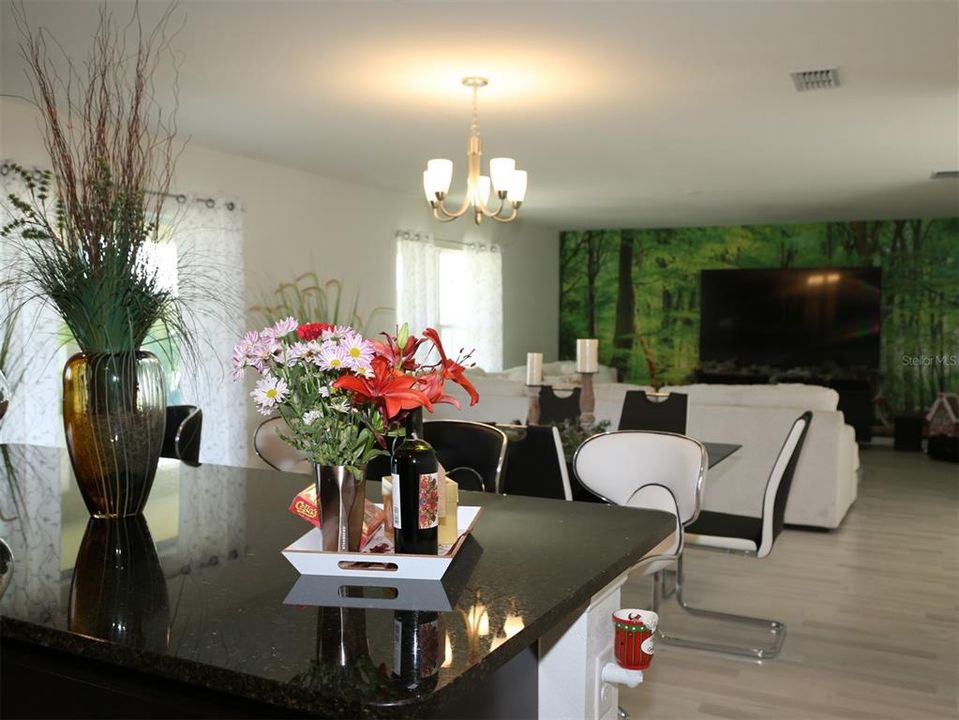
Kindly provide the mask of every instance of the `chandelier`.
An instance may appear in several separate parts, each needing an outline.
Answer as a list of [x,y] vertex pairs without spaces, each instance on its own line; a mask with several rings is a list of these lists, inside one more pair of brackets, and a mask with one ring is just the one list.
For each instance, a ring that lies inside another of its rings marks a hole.
[[[430,159],[423,174],[423,187],[434,217],[441,222],[448,222],[462,216],[472,208],[474,222],[479,225],[485,217],[504,223],[513,221],[525,197],[527,182],[527,172],[517,169],[514,159],[501,157],[490,159],[489,176],[481,174],[482,145],[478,122],[477,101],[478,89],[489,84],[486,78],[473,76],[462,79],[462,84],[473,89],[472,115],[467,150],[467,190],[462,206],[456,210],[449,210],[445,204],[453,175],[453,162],[447,159]],[[491,190],[495,195],[492,207],[490,203]]]

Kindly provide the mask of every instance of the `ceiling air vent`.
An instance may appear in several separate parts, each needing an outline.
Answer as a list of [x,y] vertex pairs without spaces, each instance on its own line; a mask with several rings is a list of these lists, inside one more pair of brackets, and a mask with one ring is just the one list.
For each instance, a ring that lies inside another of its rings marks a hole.
[[790,73],[795,87],[798,92],[813,90],[821,90],[839,87],[838,68],[829,68],[825,69],[804,71]]
[[938,179],[959,178],[959,170],[942,170],[940,171],[936,171],[931,174],[931,179]]

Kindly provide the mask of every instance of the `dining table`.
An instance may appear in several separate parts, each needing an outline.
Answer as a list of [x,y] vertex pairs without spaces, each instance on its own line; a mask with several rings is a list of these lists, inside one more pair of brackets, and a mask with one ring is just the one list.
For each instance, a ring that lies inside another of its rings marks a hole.
[[711,468],[728,458],[742,448],[742,444],[712,442],[708,441],[701,441],[707,452],[708,467]]
[[[602,681],[603,668],[613,660],[611,613],[620,607],[620,589],[630,568],[674,530],[673,516],[663,512],[465,491],[460,505],[481,507],[480,516],[441,581],[299,574],[281,552],[312,527],[288,510],[292,499],[310,481],[304,476],[263,469],[188,464],[162,458],[144,514],[120,520],[91,520],[77,489],[67,453],[59,448],[0,444],[0,537],[4,542],[0,604],[0,716],[9,717],[311,717],[616,718],[618,686]],[[367,497],[380,500],[380,483],[367,482]]]

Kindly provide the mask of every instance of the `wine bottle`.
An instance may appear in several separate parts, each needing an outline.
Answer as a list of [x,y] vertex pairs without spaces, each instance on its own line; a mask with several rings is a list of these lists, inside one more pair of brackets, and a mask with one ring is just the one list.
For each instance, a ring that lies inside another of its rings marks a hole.
[[393,676],[399,680],[401,686],[413,695],[421,695],[436,688],[439,670],[444,658],[443,634],[441,630],[438,612],[422,611],[394,611],[393,658]]
[[395,551],[399,553],[436,555],[438,551],[438,461],[432,447],[416,435],[410,421],[407,437],[394,451],[391,463],[392,483],[393,520],[395,534]]

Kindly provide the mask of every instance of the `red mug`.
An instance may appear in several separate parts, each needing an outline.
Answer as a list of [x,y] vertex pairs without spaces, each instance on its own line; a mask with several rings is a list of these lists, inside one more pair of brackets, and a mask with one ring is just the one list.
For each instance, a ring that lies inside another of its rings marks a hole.
[[652,611],[640,609],[620,609],[611,614],[615,630],[614,643],[615,656],[619,665],[629,670],[644,670],[649,667],[654,651],[654,637],[659,615]]

